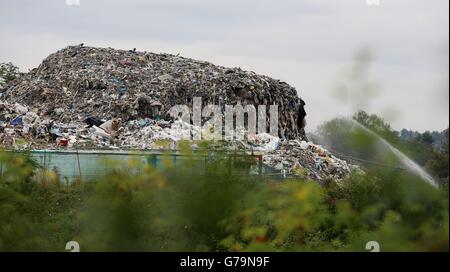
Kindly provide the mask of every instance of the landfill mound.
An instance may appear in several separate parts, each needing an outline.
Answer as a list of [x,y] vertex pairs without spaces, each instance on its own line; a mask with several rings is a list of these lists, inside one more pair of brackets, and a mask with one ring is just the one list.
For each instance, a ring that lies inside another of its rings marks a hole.
[[345,160],[340,159],[336,157],[321,146],[310,142],[295,140],[285,140],[275,149],[265,153],[263,157],[263,162],[286,175],[287,174],[308,178],[319,181],[334,180],[341,180],[346,177],[353,170],[360,169],[356,166],[347,164]]
[[251,141],[239,141],[235,142],[233,148],[240,148],[250,154],[261,154],[263,159],[264,164],[279,172],[282,176],[287,177],[293,176],[312,179],[318,181],[325,181],[332,180],[339,181],[347,177],[349,173],[361,170],[358,166],[352,165],[337,157],[321,146],[313,143],[302,140],[284,140],[266,133],[259,134]]
[[39,115],[62,123],[81,122],[89,118],[107,119],[118,118],[125,122],[142,118],[161,119],[169,119],[168,109],[176,105],[187,105],[192,108],[192,97],[201,97],[203,104],[226,105],[235,105],[239,102],[243,105],[267,105],[267,113],[271,104],[279,105],[279,137],[288,139],[305,138],[303,126],[305,117],[304,102],[297,95],[297,91],[286,83],[274,79],[237,68],[228,68],[214,65],[210,63],[168,54],[154,54],[154,53],[79,46],[69,46],[47,57],[39,67],[22,76],[4,91],[0,99],[10,103],[19,103],[30,108]]
[[[307,177],[318,180],[343,178],[351,171],[346,162],[334,157],[321,147],[307,141],[304,130],[305,118],[304,101],[297,96],[296,90],[284,82],[236,68],[227,68],[204,62],[172,55],[79,46],[70,46],[47,57],[39,67],[21,76],[0,92],[0,146],[9,149],[140,149],[177,149],[180,140],[189,139],[193,131],[208,136],[209,131],[170,117],[168,111],[173,105],[184,104],[191,106],[193,97],[202,97],[202,103],[220,105],[253,104],[278,105],[279,114],[279,138],[266,133],[257,134],[251,141],[234,141],[226,143],[230,148],[243,148],[250,153],[261,152],[265,164],[284,173]],[[192,140],[191,144],[194,149],[197,143]]]

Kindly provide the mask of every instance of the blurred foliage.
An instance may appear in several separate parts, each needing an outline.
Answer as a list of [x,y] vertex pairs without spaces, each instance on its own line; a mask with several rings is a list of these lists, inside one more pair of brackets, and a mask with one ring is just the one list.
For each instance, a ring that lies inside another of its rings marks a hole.
[[373,240],[379,242],[382,251],[448,251],[448,199],[446,193],[435,189],[413,177],[395,174],[387,175],[385,179],[375,178],[374,173],[366,175],[354,175],[340,185],[332,182],[323,188],[312,182],[289,181],[265,187],[261,192],[247,199],[246,209],[238,214],[235,219],[227,222],[230,236],[222,242],[230,249],[237,251],[362,251],[366,243]]
[[142,169],[137,161],[129,161],[127,167],[112,171],[100,179],[63,184],[53,171],[37,171],[36,167],[26,154],[0,153],[0,251],[64,251],[66,242],[74,240],[79,242],[82,251],[365,251],[365,242],[374,240],[380,243],[382,251],[448,251],[448,190],[437,189],[401,171],[370,169],[365,173],[359,172],[340,182],[329,181],[322,185],[310,180],[286,180],[282,182],[248,174],[248,169],[254,162],[252,157],[241,157],[230,160],[229,154],[213,153],[203,146],[196,154],[186,148],[184,157],[175,163],[167,157],[163,169],[155,169],[146,164]]
[[37,178],[36,164],[25,154],[0,153],[0,251],[48,251],[55,250],[61,247],[61,241],[70,239],[75,231],[74,220],[76,203],[81,200],[81,191],[74,187],[62,188],[56,175],[50,171]]
[[425,164],[426,168],[429,169],[439,177],[444,179],[446,178],[448,184],[449,170],[449,136],[448,129],[444,131],[444,139],[442,145],[442,147],[436,151],[432,152],[431,157]]

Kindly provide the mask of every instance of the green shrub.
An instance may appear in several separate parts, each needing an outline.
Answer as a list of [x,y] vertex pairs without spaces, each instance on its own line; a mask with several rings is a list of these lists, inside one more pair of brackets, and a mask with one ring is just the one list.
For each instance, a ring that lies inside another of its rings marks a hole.
[[78,241],[82,251],[364,251],[367,241],[379,241],[382,251],[448,251],[448,189],[437,189],[403,172],[370,170],[365,174],[356,174],[339,183],[330,181],[321,186],[314,181],[296,180],[274,181],[246,174],[245,170],[253,163],[250,157],[231,163],[226,154],[213,154],[204,150],[202,159],[186,150],[188,159],[176,164],[168,160],[164,169],[158,171],[149,166],[139,169],[133,160],[123,170],[111,172],[99,179],[62,185],[56,174],[50,171],[36,171],[36,165],[25,155],[6,153],[0,154],[0,251],[64,251],[65,243],[72,240]]

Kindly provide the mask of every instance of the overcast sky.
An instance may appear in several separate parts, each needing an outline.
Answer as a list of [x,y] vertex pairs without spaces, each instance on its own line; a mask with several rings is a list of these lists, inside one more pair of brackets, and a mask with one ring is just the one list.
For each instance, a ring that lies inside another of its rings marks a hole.
[[[421,131],[446,129],[449,122],[448,56],[449,22],[449,0],[379,0],[379,5],[368,5],[367,1],[378,2],[374,0],[167,0],[156,1],[145,0],[0,0],[0,62],[11,61],[25,71],[38,66],[47,55],[66,46],[83,42],[87,45],[128,49],[136,48],[140,51],[165,52],[208,61],[225,66],[238,67],[283,80],[296,88],[299,94],[307,102],[308,128],[311,132],[321,122],[340,115],[347,115],[359,107],[382,116],[392,124],[395,129],[407,128]],[[376,92],[369,92],[364,88],[353,88],[350,97],[366,97],[366,104],[354,99],[346,100],[336,95],[342,86],[350,86],[351,71],[355,57],[363,48],[369,48],[372,59],[367,65],[367,81],[371,82]]]

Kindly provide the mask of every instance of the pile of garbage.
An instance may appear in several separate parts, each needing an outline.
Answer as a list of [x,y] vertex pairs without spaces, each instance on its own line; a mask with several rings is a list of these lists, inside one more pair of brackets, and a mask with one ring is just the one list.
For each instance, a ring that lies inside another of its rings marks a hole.
[[62,123],[47,117],[42,117],[27,107],[18,103],[12,104],[0,101],[0,147],[15,149],[59,149],[64,148],[91,149],[173,149],[177,149],[177,143],[181,140],[190,139],[192,129],[195,133],[195,127],[180,120],[176,120],[172,122],[163,120],[155,120],[147,118],[124,122],[119,118],[104,120],[97,118],[88,118],[81,122]]
[[[156,149],[177,150],[179,141],[190,139],[192,132],[205,134],[205,131],[181,120],[169,121],[146,118],[125,122],[117,118],[106,120],[91,118],[82,123],[72,123],[64,124],[48,118],[44,118],[19,103],[10,104],[0,101],[0,144],[4,147],[18,149],[47,149],[62,148],[127,149]],[[351,171],[353,166],[334,156],[321,146],[302,140],[284,140],[266,133],[254,135],[250,140],[245,140],[222,143],[220,147],[243,150],[250,154],[263,154],[263,163],[279,171],[285,175],[299,176],[320,181],[329,179],[340,180],[346,177]],[[196,142],[192,141],[190,146],[195,147]]]
[[88,118],[107,120],[118,118],[125,122],[147,118],[169,120],[169,109],[176,105],[187,105],[192,109],[192,97],[201,97],[203,105],[235,105],[239,102],[243,105],[267,105],[267,116],[269,116],[269,105],[278,105],[279,113],[279,136],[284,139],[305,138],[304,126],[306,113],[304,109],[305,103],[298,97],[295,89],[284,82],[237,68],[227,68],[205,62],[168,54],[157,54],[132,50],[118,50],[110,48],[86,47],[81,45],[67,47],[47,57],[40,66],[21,76],[1,92],[0,99],[10,103],[20,103],[40,115],[59,123],[82,122]]
[[[79,46],[70,46],[51,55],[37,68],[21,76],[0,92],[0,147],[11,149],[135,149],[143,150],[156,149],[177,149],[180,140],[191,139],[191,133],[209,134],[205,129],[170,117],[168,111],[172,106],[180,104],[192,105],[192,97],[201,97],[204,104],[226,105],[247,104],[278,105],[279,115],[278,137],[265,133],[255,134],[250,141],[236,141],[224,144],[231,148],[242,148],[252,153],[261,152],[264,163],[276,169],[290,174],[321,180],[329,178],[342,179],[351,171],[345,162],[331,155],[324,149],[307,141],[304,130],[305,118],[304,101],[299,98],[295,89],[283,82],[236,68],[227,68],[204,62],[172,55]],[[192,140],[193,147],[197,144]]]
[[280,142],[276,149],[270,151],[264,154],[263,158],[263,162],[267,165],[271,166],[276,169],[282,171],[284,175],[290,175],[299,176],[321,181],[324,180],[340,180],[348,176],[355,166],[346,164],[347,162],[338,158],[321,146],[310,142],[295,140],[288,140]]

